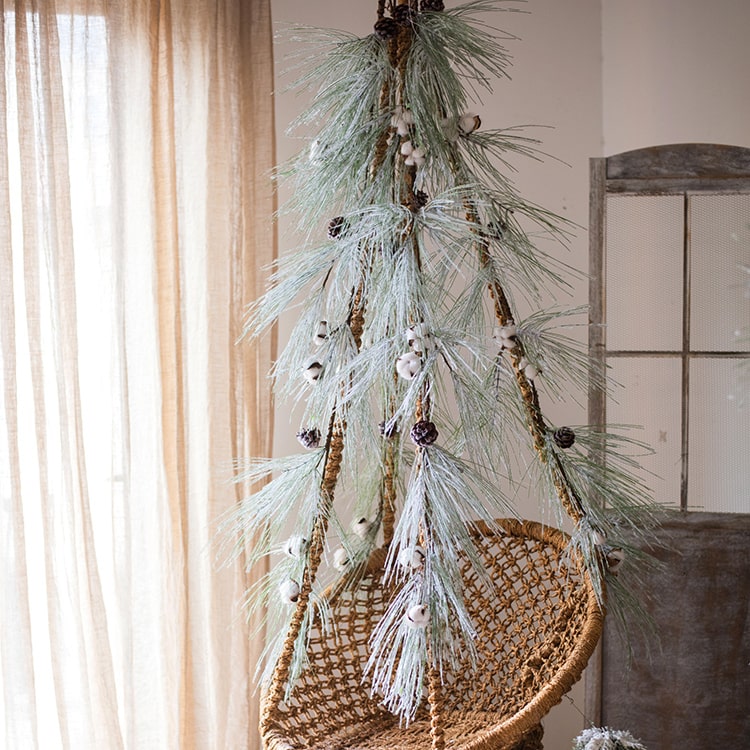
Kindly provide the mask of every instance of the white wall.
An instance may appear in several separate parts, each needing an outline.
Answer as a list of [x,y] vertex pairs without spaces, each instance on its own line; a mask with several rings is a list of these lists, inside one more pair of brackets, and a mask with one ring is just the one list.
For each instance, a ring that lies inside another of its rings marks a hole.
[[750,1],[744,0],[602,0],[603,98],[604,156],[657,144],[685,142],[710,142],[750,147]]
[[[522,195],[586,228],[588,221],[588,158],[660,143],[692,141],[719,142],[750,146],[750,43],[750,0],[534,0],[507,5],[527,12],[501,14],[498,25],[522,39],[508,44],[515,61],[511,81],[499,82],[493,95],[477,108],[484,125],[491,128],[525,124],[550,127],[529,132],[543,140],[542,149],[570,166],[548,158],[542,163],[519,161],[516,182]],[[375,0],[272,0],[273,19],[278,25],[291,23],[340,28],[362,35],[369,33],[375,18]],[[583,725],[581,683],[570,695],[545,721],[545,749],[567,750]],[[284,129],[304,106],[304,99],[284,90],[290,80],[279,78],[276,97],[279,162],[293,154],[298,144],[284,135]],[[299,450],[293,435],[299,427],[285,404],[277,405],[276,454],[280,455]],[[587,239],[585,229],[579,229],[564,260],[581,270],[587,269]],[[554,413],[555,421],[576,423],[586,419],[579,408],[568,406]],[[280,226],[280,252],[290,250],[295,241],[283,220]],[[565,304],[586,304],[587,287],[583,279]],[[283,71],[291,44],[280,40],[276,48],[277,68]],[[291,321],[283,321],[280,333],[283,342]]]

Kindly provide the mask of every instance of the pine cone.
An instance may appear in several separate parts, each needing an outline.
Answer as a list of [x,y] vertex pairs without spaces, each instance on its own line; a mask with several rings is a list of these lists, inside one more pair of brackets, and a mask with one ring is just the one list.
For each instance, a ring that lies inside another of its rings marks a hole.
[[553,434],[553,441],[561,448],[566,449],[571,447],[575,441],[575,432],[569,427],[565,426],[557,429]]
[[393,19],[385,16],[377,21],[374,26],[374,32],[380,39],[387,40],[393,38],[398,34],[399,26],[397,22]]
[[434,423],[426,420],[421,420],[414,424],[411,430],[410,435],[413,442],[419,446],[425,447],[434,443],[437,439],[439,433]]
[[296,437],[302,446],[308,449],[314,449],[318,447],[320,443],[320,431],[316,428],[304,428],[298,432],[297,431]]
[[415,14],[411,7],[407,5],[398,5],[393,10],[393,19],[402,25],[407,25],[411,23]]
[[346,227],[346,222],[344,216],[336,216],[329,223],[327,232],[329,238],[334,239],[338,238],[344,231]]
[[421,6],[421,10],[424,11],[442,12],[445,6],[443,0],[422,0]]
[[425,207],[429,200],[429,196],[424,191],[420,190],[416,190],[414,193],[414,200],[417,210]]

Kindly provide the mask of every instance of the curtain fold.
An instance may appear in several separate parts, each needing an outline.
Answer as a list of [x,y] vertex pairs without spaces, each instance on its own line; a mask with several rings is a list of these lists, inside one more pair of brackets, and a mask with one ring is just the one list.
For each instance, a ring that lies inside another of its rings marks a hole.
[[249,582],[241,561],[219,567],[215,541],[217,519],[235,503],[243,488],[231,482],[236,457],[269,454],[273,427],[268,372],[275,347],[275,338],[239,346],[243,307],[262,290],[265,267],[275,258],[273,163],[272,49],[269,0],[57,0],[2,2],[0,121],[0,529],[3,546],[0,633],[0,743],[10,748],[257,748],[257,697],[250,679],[260,647],[238,606]]

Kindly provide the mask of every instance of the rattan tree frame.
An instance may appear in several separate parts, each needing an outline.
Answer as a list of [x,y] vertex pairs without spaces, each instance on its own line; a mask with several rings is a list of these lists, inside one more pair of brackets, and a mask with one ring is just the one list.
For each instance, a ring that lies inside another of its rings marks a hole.
[[[314,627],[307,633],[309,663],[294,685],[290,685],[290,667],[309,607],[313,586],[325,552],[328,527],[341,467],[347,428],[344,414],[333,412],[325,438],[325,459],[319,495],[324,503],[314,522],[303,579],[285,639],[262,703],[261,732],[268,750],[303,748],[415,748],[485,750],[515,746],[539,747],[539,722],[580,676],[601,634],[603,615],[602,593],[595,593],[588,571],[561,531],[534,523],[503,519],[494,528],[478,522],[471,530],[483,562],[496,584],[491,592],[477,582],[468,561],[463,567],[465,592],[480,636],[478,669],[467,667],[450,674],[430,666],[426,701],[408,727],[384,709],[372,694],[363,668],[373,627],[388,605],[393,585],[384,583],[384,562],[393,534],[396,499],[392,445],[386,448],[381,511],[384,545],[372,554],[366,566],[344,576],[324,594],[336,624],[333,632]],[[523,400],[525,419],[537,456],[546,467],[562,508],[576,526],[584,519],[584,509],[566,477],[564,467],[548,449],[549,427],[543,416],[534,382],[524,370],[524,344],[519,340],[510,357],[514,377]],[[399,23],[397,33],[388,40],[390,63],[402,76],[414,33],[410,23]],[[348,325],[357,349],[361,348],[367,305],[364,278],[352,294]],[[514,315],[502,284],[495,282],[488,287],[498,327],[513,325]],[[475,249],[482,268],[491,262],[478,208],[468,200],[464,206],[466,220],[477,227]],[[406,8],[412,13],[436,8],[413,0],[388,3],[380,0],[377,13],[379,21]],[[414,167],[403,171],[402,205],[413,210],[417,203]],[[369,169],[374,173],[381,169],[392,131],[384,131]],[[429,415],[429,396],[419,400],[414,419],[420,421]],[[385,107],[392,92],[384,89],[380,97]]]

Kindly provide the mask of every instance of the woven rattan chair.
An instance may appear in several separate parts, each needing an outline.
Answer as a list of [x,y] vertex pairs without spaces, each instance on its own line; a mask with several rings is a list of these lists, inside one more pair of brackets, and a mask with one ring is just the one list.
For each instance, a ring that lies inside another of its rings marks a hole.
[[328,591],[336,630],[326,635],[314,628],[308,650],[310,662],[287,702],[264,706],[263,737],[267,750],[294,750],[304,748],[319,750],[408,750],[449,747],[458,750],[524,750],[541,747],[541,720],[580,677],[601,633],[603,614],[586,575],[568,553],[566,534],[533,522],[501,520],[495,532],[480,524],[475,531],[483,562],[497,585],[490,598],[467,561],[463,567],[464,595],[477,630],[478,665],[442,675],[442,680],[432,678],[425,704],[414,722],[405,728],[371,696],[369,684],[363,674],[371,631],[385,610],[390,593],[381,583],[385,549],[376,550],[369,562],[364,576],[356,588],[340,585]]

